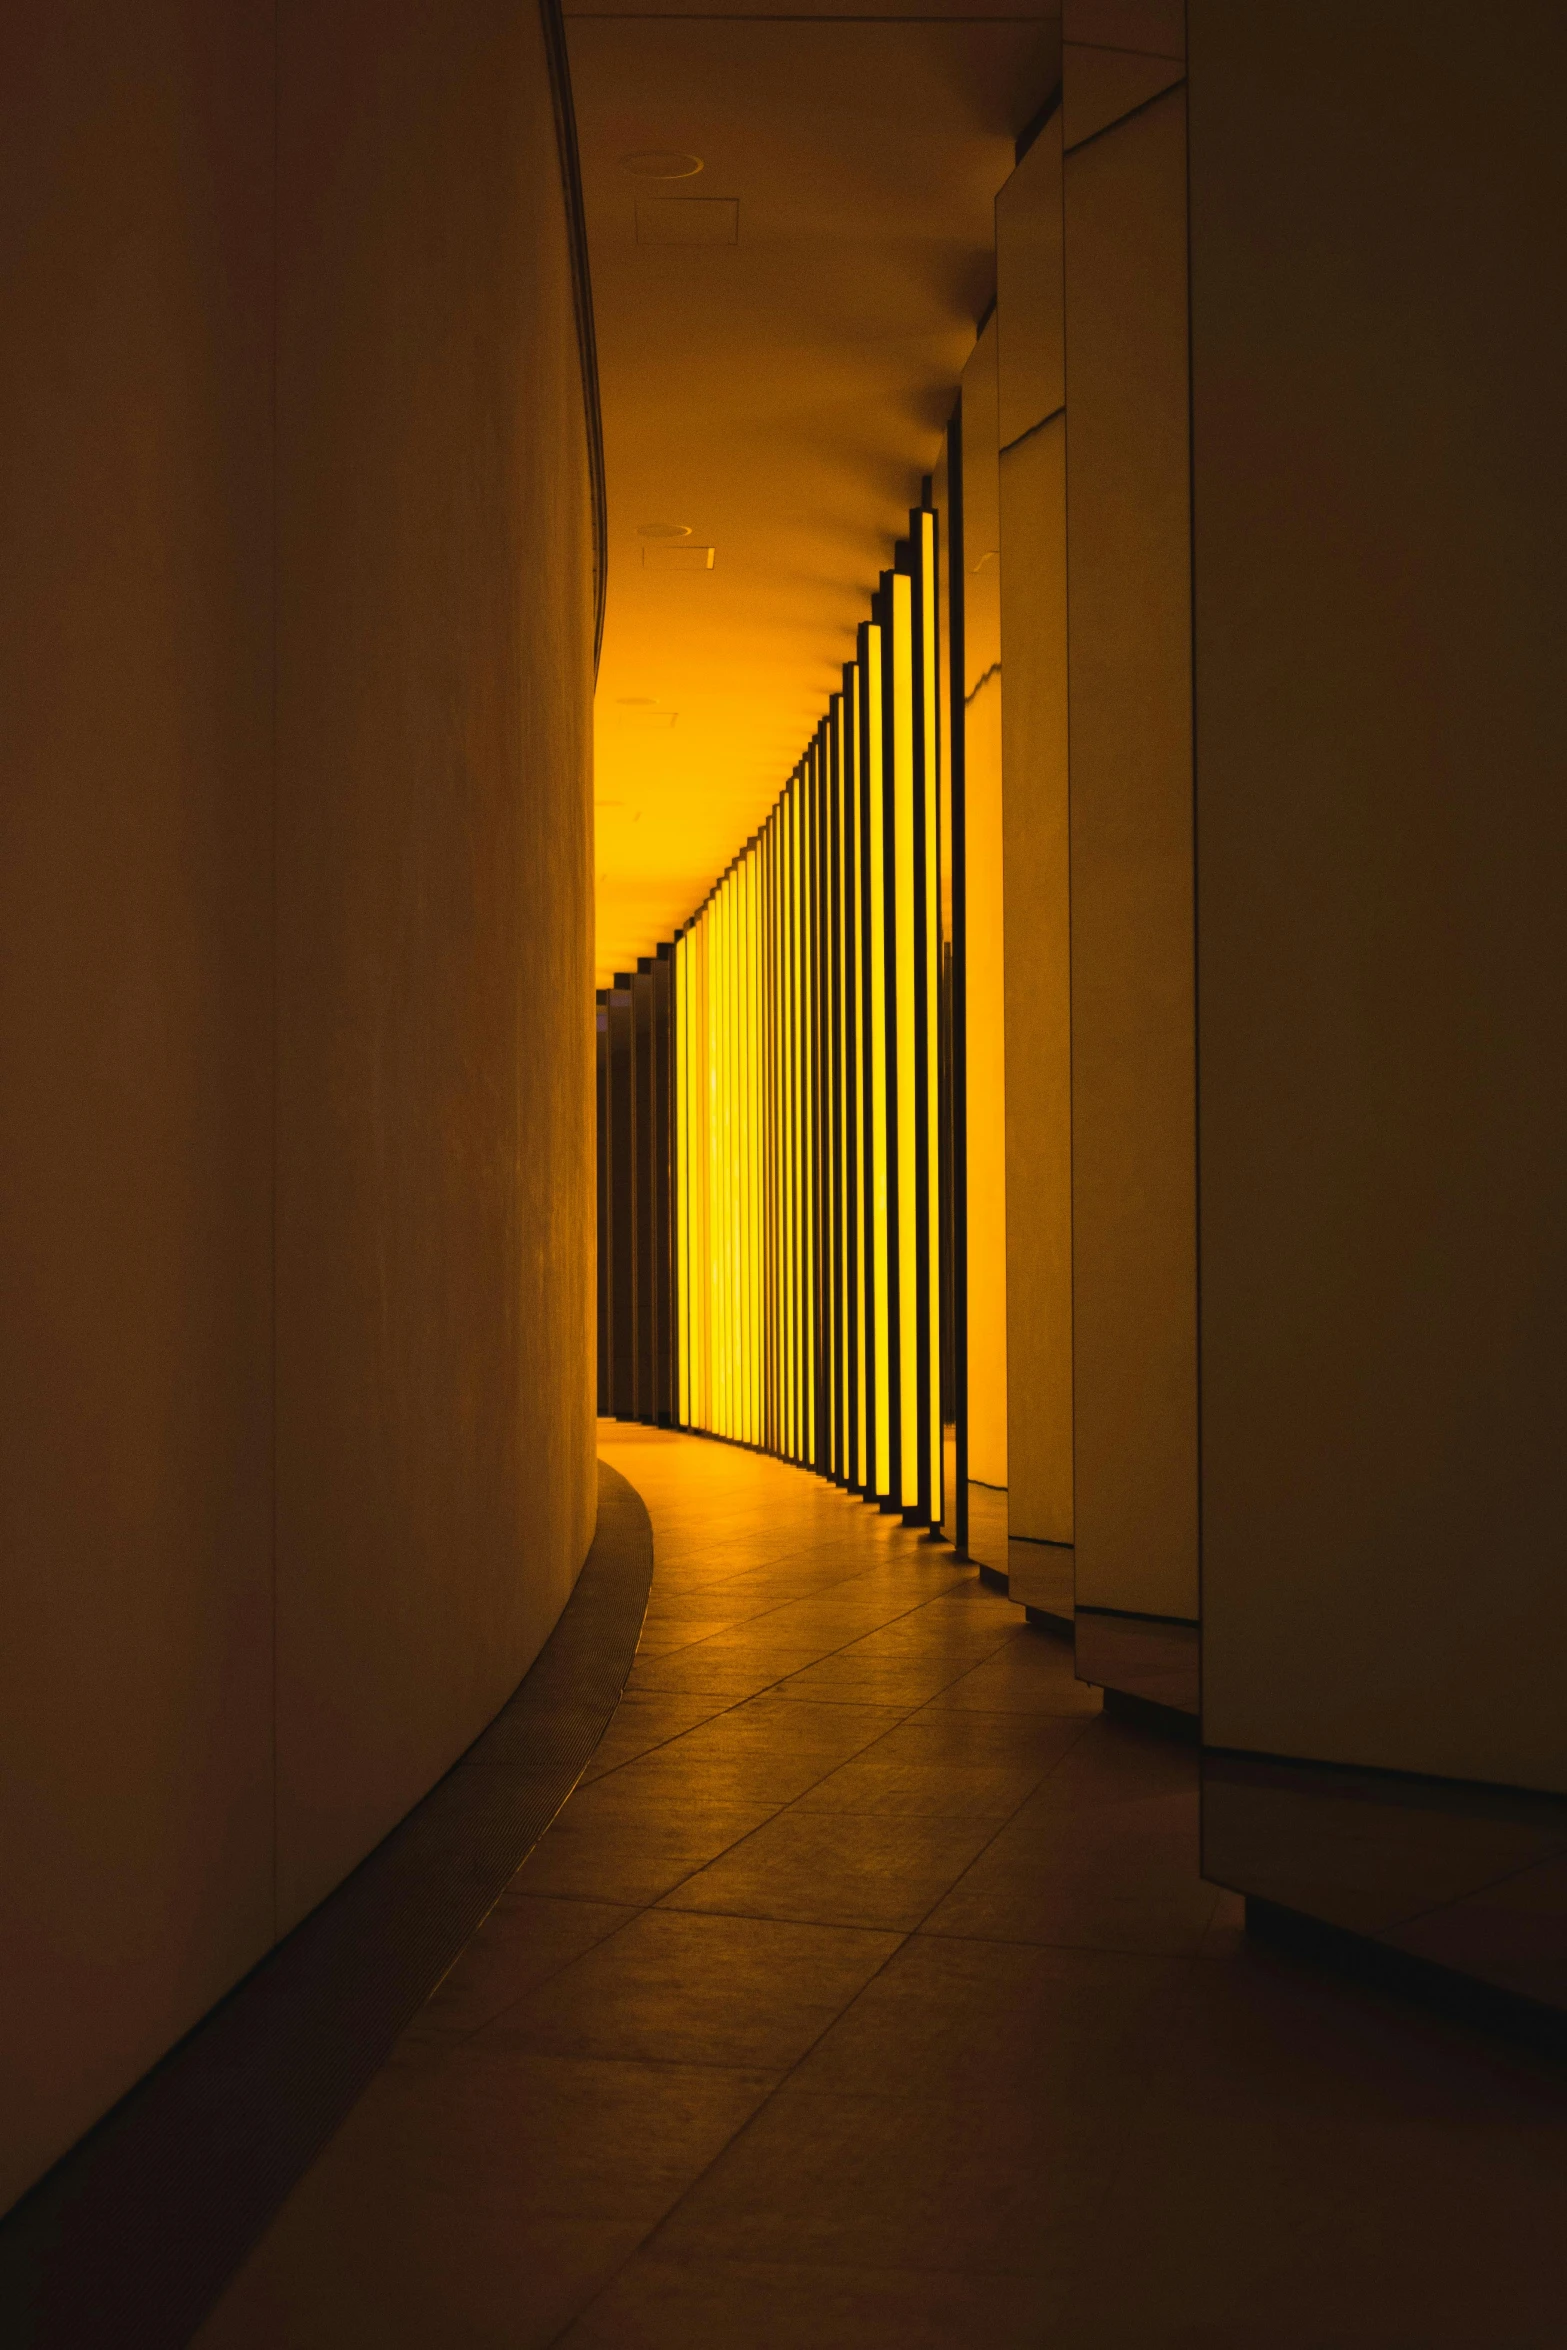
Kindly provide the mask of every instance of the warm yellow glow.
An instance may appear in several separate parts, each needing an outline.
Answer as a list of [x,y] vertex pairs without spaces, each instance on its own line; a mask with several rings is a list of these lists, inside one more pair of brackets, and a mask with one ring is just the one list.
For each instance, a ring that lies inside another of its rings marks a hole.
[[817,1237],[815,1088],[817,1078],[812,995],[812,826],[807,771],[802,770],[799,788],[800,808],[800,871],[797,979],[800,1001],[801,1061],[800,1108],[802,1183],[802,1352],[805,1372],[801,1458],[810,1466],[817,1465],[817,1306],[815,1272]]
[[832,756],[830,837],[833,844],[834,884],[832,903],[833,939],[833,1016],[836,1062],[834,1100],[836,1197],[835,1202],[835,1318],[839,1362],[834,1382],[836,1423],[835,1470],[846,1479],[851,1475],[852,1446],[850,1428],[852,1401],[849,1385],[851,1358],[849,1262],[850,1166],[848,1143],[848,995],[847,991],[845,717],[842,693],[832,696],[829,721]]
[[928,1446],[931,1524],[941,1524],[944,1515],[942,1405],[940,1372],[942,1339],[940,1144],[940,951],[941,947],[939,631],[937,605],[936,517],[928,510],[919,515],[922,660],[924,712],[923,822],[925,849],[925,904],[922,916],[926,1019],[922,1047],[926,1062],[927,1229],[922,1238],[928,1282],[929,1314],[926,1353],[929,1381]]
[[689,952],[689,939],[680,936],[674,944],[672,1047],[674,1055],[674,1089],[675,1119],[673,1179],[674,1189],[673,1209],[675,1229],[674,1297],[676,1326],[676,1375],[675,1416],[680,1422],[689,1424],[689,1312],[684,1276],[691,1260],[688,1220],[692,1189],[689,1170],[686,1083],[688,1052],[686,1036],[690,992],[686,975]]
[[891,578],[894,859],[896,982],[894,1010],[897,1083],[898,1311],[899,1345],[898,1380],[901,1491],[898,1497],[906,1508],[916,1505],[919,1497],[918,1320],[917,1274],[918,1270],[915,967],[918,945],[914,875],[915,786],[913,744],[912,583],[906,574],[894,573]]
[[887,915],[886,833],[883,802],[882,629],[874,623],[866,630],[866,756],[870,790],[869,860],[870,868],[870,1025],[872,1378],[874,1393],[874,1494],[887,1497],[891,1490],[891,1360],[889,1306],[889,1142],[887,1108],[888,1060],[886,969]]
[[854,1328],[855,1414],[854,1481],[863,1488],[868,1480],[867,1358],[870,1320],[866,1310],[864,1098],[866,1091],[862,927],[863,829],[861,803],[863,760],[860,717],[860,668],[856,662],[846,672],[845,710],[846,728],[845,772],[848,801],[846,829],[848,992],[854,1087],[851,1146],[854,1169],[852,1209],[855,1282],[851,1308]]
[[940,1280],[940,699],[935,517],[912,515],[908,566],[886,576],[876,618],[859,630],[859,654],[774,808],[677,942],[675,953],[679,1400],[684,1423],[778,1451],[907,1511],[941,1513]]

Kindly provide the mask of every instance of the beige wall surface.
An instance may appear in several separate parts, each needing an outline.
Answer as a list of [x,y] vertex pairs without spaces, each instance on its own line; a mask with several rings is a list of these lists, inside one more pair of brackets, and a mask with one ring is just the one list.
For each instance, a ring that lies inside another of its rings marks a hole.
[[271,923],[270,10],[190,6],[137,12],[85,7],[10,11],[0,38],[0,202],[8,355],[3,377],[0,868],[0,2209],[263,1950],[271,1937]]
[[1062,126],[1059,105],[999,191],[995,202],[998,443],[1003,449],[1059,410],[1065,398],[1062,322]]
[[279,813],[278,1556],[280,1917],[292,1923],[395,1821],[493,1715],[555,1619],[592,1534],[591,1263],[581,1242],[592,1212],[590,809],[591,589],[581,392],[551,103],[536,15],[496,0],[449,14],[373,0],[282,11],[279,283]]
[[1197,1410],[1189,447],[1184,93],[1176,89],[1065,157],[1070,783],[1074,1491],[1077,1604],[1189,1619],[1197,1615]]
[[1563,1329],[1567,1319],[1567,957],[1562,948],[1567,805],[1561,786],[1564,337],[1557,224],[1567,206],[1558,99],[1567,65],[1567,16],[1536,0],[1475,41],[1473,11],[1379,6],[1191,0],[1190,52],[1201,1199],[1205,1732],[1218,1745],[1567,1790]]
[[1061,241],[1061,121],[1057,110],[997,198],[997,320],[1001,432],[1000,487],[1003,819],[1006,1084],[1008,1521],[1010,1536],[1061,1543],[1072,1541],[1072,1391],[1065,520]]
[[968,1225],[967,1234],[969,1466],[971,1478],[1000,1489],[1007,1481],[1005,1054],[1000,627],[1000,530],[997,434],[996,322],[992,313],[962,374],[964,537],[965,768]]
[[1008,1452],[1009,1533],[1059,1543],[1072,1541],[1071,1107],[1067,869],[1065,506],[1064,424],[1060,415],[1001,453],[1004,831],[1005,888]]
[[[283,367],[274,380],[276,12],[156,1],[131,13],[94,3],[11,13],[0,36],[0,222],[12,359],[4,380],[0,858],[0,1540],[6,1595],[0,1653],[0,2208],[75,2139],[423,1789],[515,1684],[564,1596],[591,1533],[587,712],[590,639],[582,425],[547,88],[532,14],[488,6],[432,52],[415,8],[286,13]],[[274,1152],[281,1170],[277,1437],[282,1505],[274,1550]],[[280,1794],[285,1887],[279,1920],[273,1807]],[[285,1776],[274,1780],[275,1668]]]

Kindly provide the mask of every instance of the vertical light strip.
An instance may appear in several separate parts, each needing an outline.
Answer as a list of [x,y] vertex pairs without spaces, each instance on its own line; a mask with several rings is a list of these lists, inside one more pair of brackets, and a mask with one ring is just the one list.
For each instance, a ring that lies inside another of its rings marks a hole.
[[922,642],[925,887],[923,931],[926,1088],[926,1228],[921,1237],[929,1309],[923,1344],[925,1377],[928,1385],[929,1516],[933,1529],[944,1520],[942,1393],[942,1258],[940,1030],[941,1026],[940,944],[941,926],[940,795],[940,654],[937,602],[937,521],[933,511],[919,513],[921,610],[918,619]]
[[865,1096],[862,924],[863,837],[860,814],[861,749],[860,670],[857,662],[845,668],[848,879],[846,909],[852,1096],[849,1141],[852,1180],[849,1216],[854,1403],[854,1483],[863,1492],[868,1488],[866,1358],[868,1342],[864,1271],[864,1132],[860,1108]]
[[890,576],[893,740],[891,762],[897,974],[894,1011],[897,1065],[897,1108],[899,1404],[902,1428],[900,1501],[906,1510],[917,1505],[919,1496],[919,1449],[922,1431],[918,1405],[918,1259],[915,968],[918,940],[914,878],[915,784],[913,746],[912,583],[907,573],[895,572]]
[[876,1406],[875,1451],[875,1493],[880,1498],[891,1494],[891,1407],[893,1394],[889,1312],[889,1139],[887,1113],[887,876],[882,802],[883,752],[883,629],[875,624],[867,631],[867,726],[866,763],[869,786],[870,1016],[871,1198],[873,1309],[873,1353]]
[[910,1516],[942,1520],[940,1115],[942,720],[937,518],[918,511],[824,717],[769,815],[674,942],[672,1047],[676,1408],[679,1421],[796,1459]]
[[724,1183],[728,1147],[727,1030],[727,880],[722,880],[714,898],[710,980],[712,1003],[712,1133],[710,1153],[710,1215],[714,1239],[714,1289],[713,1424],[718,1434],[728,1433],[728,1384],[722,1335],[728,1331],[730,1298],[728,1278],[730,1236],[727,1209],[733,1188]]
[[743,1274],[743,1322],[745,1342],[743,1438],[752,1445],[758,1438],[758,1400],[755,1262],[759,1163],[756,1145],[755,1096],[756,1036],[754,859],[747,853],[738,875],[743,917],[740,931],[744,1016],[741,1036],[740,1075],[743,1112],[744,1144],[742,1183],[745,1219]]
[[675,940],[671,1032],[674,1064],[675,1138],[674,1163],[674,1213],[676,1260],[673,1268],[676,1323],[676,1382],[673,1413],[677,1424],[689,1424],[689,1316],[685,1277],[691,1260],[688,1224],[690,1184],[686,1087],[689,1051],[685,1028],[689,1007],[689,988],[687,983],[688,939],[682,932]]
[[751,1320],[750,1367],[750,1442],[761,1445],[765,1440],[764,1405],[764,1203],[763,1074],[762,920],[761,859],[754,841],[746,860],[750,914],[748,934],[748,983],[750,1007],[746,1075],[751,1142],[749,1180],[752,1225],[748,1264],[748,1280]]
[[847,775],[846,696],[840,692],[832,701],[833,774],[832,785],[834,1008],[836,1067],[834,1099],[836,1136],[835,1307],[838,1359],[835,1385],[839,1418],[837,1473],[847,1485],[853,1483],[853,1352],[850,1327],[849,1231],[852,1210],[849,1144],[852,1086],[848,1023],[849,961],[847,921],[849,854]]
[[799,1343],[798,1320],[798,1172],[796,1152],[796,1035],[793,942],[794,902],[794,787],[792,779],[783,799],[780,844],[781,915],[780,924],[781,1086],[783,1113],[781,1156],[785,1190],[784,1225],[783,1308],[785,1341],[782,1377],[785,1434],[783,1448],[786,1457],[798,1458],[798,1394],[796,1377]]

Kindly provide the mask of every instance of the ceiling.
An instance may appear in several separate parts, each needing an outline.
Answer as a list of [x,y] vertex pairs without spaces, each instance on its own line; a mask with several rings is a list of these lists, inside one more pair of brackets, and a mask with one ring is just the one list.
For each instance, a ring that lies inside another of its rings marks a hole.
[[[874,13],[858,0],[854,14],[567,14],[596,312],[609,508],[608,606],[596,708],[599,985],[672,933],[766,814],[853,653],[854,629],[936,453],[963,363],[993,289],[993,197],[1012,167],[1015,138],[1059,79],[1059,17],[1038,12]],[[650,524],[685,536],[640,536]]]

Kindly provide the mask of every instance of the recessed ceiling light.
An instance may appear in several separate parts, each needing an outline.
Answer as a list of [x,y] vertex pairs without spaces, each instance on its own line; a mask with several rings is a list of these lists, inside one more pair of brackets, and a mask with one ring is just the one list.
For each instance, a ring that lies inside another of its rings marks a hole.
[[675,180],[698,175],[704,168],[702,159],[689,153],[670,150],[648,150],[633,153],[621,158],[620,168],[632,176],[652,180]]
[[685,538],[691,536],[691,526],[664,522],[649,522],[637,527],[637,535],[645,539],[662,540]]

